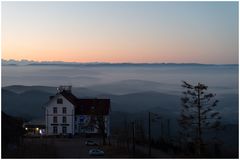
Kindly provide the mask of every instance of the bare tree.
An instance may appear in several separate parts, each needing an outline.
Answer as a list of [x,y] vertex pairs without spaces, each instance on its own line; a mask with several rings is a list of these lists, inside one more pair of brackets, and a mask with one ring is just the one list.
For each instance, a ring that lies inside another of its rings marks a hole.
[[104,146],[106,143],[106,139],[107,137],[105,123],[106,125],[106,120],[104,115],[102,114],[98,114],[100,115],[92,115],[91,118],[90,123],[91,127],[95,128],[97,129],[99,134],[100,134],[102,138],[103,144]]
[[215,111],[215,107],[217,106],[218,100],[215,99],[215,94],[209,93],[205,93],[208,88],[206,85],[199,83],[195,86],[183,81],[182,88],[183,86],[184,90],[182,98],[181,97],[182,105],[181,116],[179,120],[179,123],[182,128],[182,135],[186,137],[191,138],[196,145],[197,147],[197,152],[200,156],[202,152],[203,140],[202,135],[204,130],[207,129],[218,129],[220,126],[220,121],[221,117],[219,112]]
[[106,123],[105,116],[103,115],[97,115],[96,117],[98,126],[97,124],[97,126],[99,131],[102,137],[103,143],[104,146],[106,143],[106,139],[107,135],[105,131],[106,130],[105,123]]
[[98,101],[96,102],[95,103],[96,106],[93,106],[90,111],[91,112],[90,123],[88,123],[92,126],[90,127],[97,129],[98,133],[101,135],[103,143],[103,145],[107,145],[106,144],[107,133],[106,132],[108,128],[106,128],[107,123],[106,110],[104,103],[103,102],[103,105],[101,101]]

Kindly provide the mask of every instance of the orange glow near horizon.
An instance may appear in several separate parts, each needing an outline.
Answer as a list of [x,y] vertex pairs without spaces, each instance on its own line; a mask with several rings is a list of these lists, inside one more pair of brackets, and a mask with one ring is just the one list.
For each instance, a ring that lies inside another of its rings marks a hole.
[[[84,39],[79,36],[73,38],[69,35],[62,36],[58,36],[54,39],[48,35],[43,36],[38,33],[34,33],[34,36],[24,33],[18,33],[17,37],[9,32],[8,34],[4,33],[2,47],[2,59],[11,59],[20,60],[24,59],[38,61],[54,61],[77,62],[100,62],[121,63],[125,62],[136,63],[219,63],[219,60],[212,57],[217,53],[210,55],[209,52],[216,52],[213,43],[210,45],[205,45],[205,47],[194,44],[196,43],[182,41],[177,37],[174,39],[161,39],[161,37],[146,37],[143,39],[134,37],[130,37],[127,42],[122,36],[114,37],[117,40],[112,40],[111,36],[103,38],[96,37],[95,39],[90,39],[88,38]],[[230,60],[233,58],[228,56],[225,60]]]
[[93,40],[86,39],[86,42],[81,39],[74,40],[83,45],[74,44],[73,41],[67,44],[67,41],[62,41],[66,38],[60,37],[53,41],[49,41],[47,37],[43,38],[39,37],[39,38],[33,40],[31,36],[26,36],[22,39],[23,35],[22,36],[15,38],[12,35],[7,37],[3,44],[2,55],[2,59],[11,59],[20,60],[24,59],[38,61],[54,61],[77,62],[102,62],[119,63],[123,62],[142,63],[146,62],[149,63],[175,62],[186,61],[186,57],[182,55],[176,54],[171,54],[179,50],[179,46],[175,44],[175,51],[171,49],[171,43],[167,42],[160,42],[163,44],[158,46],[154,43],[150,43],[143,40],[137,40],[139,41],[133,39],[134,43],[125,42],[120,39],[116,42],[109,40],[102,41],[97,39]]
[[91,62],[101,62],[120,63],[124,62],[135,63],[213,63],[217,64],[238,63],[238,2],[226,3],[208,3],[202,2],[197,3],[185,2],[177,3],[159,2],[141,2],[137,3],[133,2],[30,2],[4,2],[2,6],[2,59],[12,59],[19,60],[24,59],[38,61]]
[[[152,51],[152,53],[148,53],[142,49],[138,50],[134,50],[133,49],[134,53],[130,53],[130,51],[126,50],[105,50],[101,51],[93,50],[78,50],[80,51],[72,50],[67,51],[61,50],[51,50],[43,49],[39,50],[26,48],[27,49],[19,49],[13,50],[14,47],[10,47],[6,49],[3,47],[2,59],[8,60],[10,59],[21,60],[23,59],[37,61],[53,61],[76,62],[99,62],[122,63],[126,62],[135,63],[171,63],[169,62],[178,63],[184,62],[189,63],[193,62],[191,59],[187,60],[187,58],[182,55],[180,56],[177,54],[170,54],[170,51],[166,49],[162,51],[168,54],[153,54],[158,51]],[[149,51],[151,52],[150,48]]]
[[[197,58],[199,57],[192,55],[191,57],[187,56],[192,54],[172,54],[171,51],[161,51],[167,53],[165,54],[154,54],[143,52],[138,51],[134,52],[139,54],[134,54],[128,53],[126,50],[125,52],[119,51],[103,51],[99,52],[92,50],[94,51],[78,51],[80,52],[73,51],[69,51],[69,52],[61,50],[57,51],[52,51],[54,50],[49,51],[41,50],[38,51],[34,50],[29,50],[31,51],[27,52],[24,50],[20,52],[16,51],[12,51],[8,52],[8,54],[3,50],[2,55],[2,59],[8,60],[11,59],[17,60],[21,60],[26,59],[24,60],[43,61],[54,61],[75,62],[79,62],[83,63],[92,62],[100,62],[119,63],[123,63],[127,62],[132,63],[200,63],[204,63],[204,60],[207,64],[208,63],[204,58],[202,59]],[[193,59],[198,59],[194,61]],[[216,63],[218,63],[217,60]]]

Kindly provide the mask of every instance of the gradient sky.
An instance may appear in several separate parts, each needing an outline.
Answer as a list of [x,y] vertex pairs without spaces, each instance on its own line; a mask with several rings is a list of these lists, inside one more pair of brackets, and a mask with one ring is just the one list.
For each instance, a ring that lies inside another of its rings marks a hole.
[[199,63],[238,63],[238,2],[2,2],[2,59],[24,59],[42,61],[66,61],[89,62],[150,62]]

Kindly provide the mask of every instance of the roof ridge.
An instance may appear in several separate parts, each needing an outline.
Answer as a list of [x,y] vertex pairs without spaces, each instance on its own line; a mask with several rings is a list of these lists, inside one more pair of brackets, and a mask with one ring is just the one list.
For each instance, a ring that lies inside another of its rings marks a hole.
[[61,95],[66,98],[69,102],[73,104],[76,110],[75,109],[75,114],[87,114],[87,115],[91,114],[95,114],[108,115],[110,110],[110,99],[99,99],[95,98],[89,99],[91,98],[86,99],[82,99],[78,98],[70,92],[62,91],[64,92],[60,92]]

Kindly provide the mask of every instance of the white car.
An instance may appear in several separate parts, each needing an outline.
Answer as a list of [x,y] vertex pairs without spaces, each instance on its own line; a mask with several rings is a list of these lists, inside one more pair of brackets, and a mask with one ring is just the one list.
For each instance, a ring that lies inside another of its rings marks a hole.
[[85,145],[93,146],[97,146],[99,144],[92,140],[87,140],[86,142],[85,140]]
[[89,151],[89,155],[92,156],[103,156],[104,155],[104,151],[103,151],[99,149],[90,149]]

